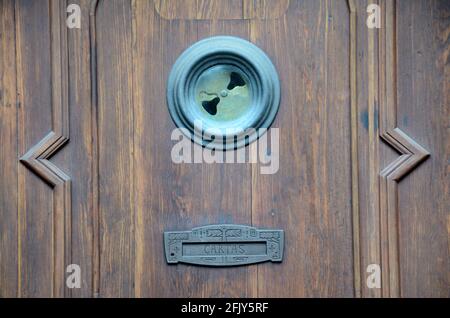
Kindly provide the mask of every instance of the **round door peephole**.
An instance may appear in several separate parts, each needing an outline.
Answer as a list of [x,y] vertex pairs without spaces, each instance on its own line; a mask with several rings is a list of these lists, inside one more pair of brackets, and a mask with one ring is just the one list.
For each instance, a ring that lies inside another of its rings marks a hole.
[[267,55],[259,48],[246,40],[229,36],[219,36],[201,40],[190,47],[180,55],[173,67],[169,76],[167,91],[167,97],[170,114],[176,125],[195,142],[212,149],[221,150],[235,149],[246,145],[257,139],[272,123],[279,108],[280,96],[280,86],[277,71]]

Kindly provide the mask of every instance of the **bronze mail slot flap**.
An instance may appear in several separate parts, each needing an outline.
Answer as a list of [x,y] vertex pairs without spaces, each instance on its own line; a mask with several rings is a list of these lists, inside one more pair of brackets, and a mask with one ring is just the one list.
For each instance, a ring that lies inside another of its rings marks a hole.
[[182,263],[209,266],[234,266],[258,263],[267,261],[278,262],[282,262],[284,241],[284,232],[281,230],[274,230],[258,229],[253,227],[241,225],[210,225],[192,229],[191,231],[176,231],[164,233],[164,242],[166,259],[169,264]]

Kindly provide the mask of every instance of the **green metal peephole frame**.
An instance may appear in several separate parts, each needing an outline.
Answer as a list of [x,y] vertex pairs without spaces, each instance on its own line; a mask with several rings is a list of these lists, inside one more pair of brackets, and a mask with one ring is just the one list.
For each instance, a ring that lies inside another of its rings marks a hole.
[[204,39],[194,44],[183,52],[172,67],[167,86],[167,100],[170,114],[178,128],[182,128],[183,133],[197,143],[210,149],[221,150],[231,150],[245,146],[259,138],[272,123],[278,111],[280,102],[280,86],[278,74],[270,59],[261,49],[249,42],[240,38],[228,36],[218,36]]

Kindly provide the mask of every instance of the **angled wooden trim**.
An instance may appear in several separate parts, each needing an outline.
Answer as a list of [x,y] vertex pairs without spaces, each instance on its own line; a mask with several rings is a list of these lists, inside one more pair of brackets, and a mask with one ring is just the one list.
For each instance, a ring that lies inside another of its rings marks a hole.
[[402,154],[393,162],[381,172],[381,176],[385,177],[397,182],[412,171],[415,167],[425,160],[430,154],[429,152],[399,128],[395,128],[390,130],[382,132],[381,137],[392,147]]
[[355,0],[347,0],[347,2],[348,8],[350,13],[356,13],[356,9]]
[[71,178],[55,165],[49,161],[50,157],[60,150],[69,140],[68,81],[67,30],[64,17],[66,13],[66,1],[50,0],[50,21],[51,54],[52,120],[52,130],[43,138],[26,152],[20,159],[22,163],[49,185],[53,188],[53,230],[54,236],[53,245],[54,255],[52,272],[53,276],[52,297],[63,297],[71,294],[65,287],[65,267],[71,263],[71,244],[70,240],[71,226]]
[[397,183],[408,174],[429,156],[429,152],[399,128],[397,126],[397,55],[396,0],[387,0],[382,3],[385,18],[383,27],[379,33],[380,46],[379,50],[380,98],[379,114],[380,130],[380,137],[401,155],[380,172],[380,199],[381,239],[382,293],[383,297],[401,297],[399,249],[399,220]]
[[60,184],[70,180],[70,178],[56,166],[52,165],[48,159],[65,145],[69,138],[59,135],[55,131],[51,131],[41,140],[27,151],[20,159],[21,162],[52,187],[56,187]]

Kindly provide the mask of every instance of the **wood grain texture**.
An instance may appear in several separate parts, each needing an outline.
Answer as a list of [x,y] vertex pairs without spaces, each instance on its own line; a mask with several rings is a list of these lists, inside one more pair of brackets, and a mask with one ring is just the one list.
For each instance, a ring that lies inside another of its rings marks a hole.
[[357,106],[353,113],[353,127],[356,152],[357,164],[352,159],[355,179],[357,176],[357,189],[353,198],[353,202],[358,201],[359,218],[355,218],[353,224],[358,228],[359,236],[353,236],[359,247],[359,260],[355,259],[355,271],[360,270],[360,276],[359,285],[354,288],[360,291],[360,297],[380,297],[380,290],[375,288],[368,288],[366,281],[368,274],[365,269],[371,264],[381,264],[380,252],[379,205],[379,149],[380,145],[378,117],[378,53],[378,43],[377,30],[367,28],[366,21],[366,7],[375,1],[354,1],[353,5],[355,13],[354,23],[356,31],[354,35],[355,57],[355,79],[356,92],[355,102]]
[[269,176],[260,175],[258,165],[253,168],[252,193],[252,213],[253,225],[282,228],[286,231],[286,250],[284,262],[276,266],[258,265],[258,297],[313,297],[321,296],[354,297],[352,228],[351,147],[350,59],[350,13],[347,1],[292,1],[289,9],[283,19],[276,21],[265,21],[251,20],[251,40],[268,53],[278,69],[282,85],[282,103],[274,127],[280,127],[280,169],[277,174]]
[[387,1],[385,8],[385,32],[380,35],[383,43],[381,54],[385,59],[380,74],[382,86],[382,96],[380,100],[380,136],[392,147],[399,152],[400,156],[381,171],[380,192],[381,234],[382,247],[381,251],[383,274],[383,285],[382,290],[383,296],[397,297],[401,296],[400,273],[400,250],[399,246],[400,234],[399,229],[398,182],[429,156],[429,152],[398,127],[397,114],[399,101],[397,97],[398,82],[397,65],[399,59],[396,40],[397,31],[396,20],[398,16],[396,9],[397,2]]
[[17,110],[16,77],[15,34],[15,27],[14,4],[12,1],[0,1],[0,8],[0,124],[0,228],[0,297],[16,297],[18,292],[18,243],[17,238],[18,232],[18,220],[17,216],[18,196],[17,192],[18,184],[17,172],[18,174],[17,159],[18,153],[17,146]]
[[[53,219],[52,223],[53,228],[52,241],[54,251],[52,253],[53,260],[50,269],[54,277],[49,281],[53,284],[52,295],[57,297],[68,296],[72,295],[72,291],[65,288],[66,266],[74,262],[82,267],[82,290],[75,290],[75,294],[81,296],[88,296],[92,294],[89,287],[91,283],[91,264],[92,234],[90,214],[92,202],[90,195],[89,181],[92,177],[91,170],[78,170],[79,165],[89,164],[93,157],[83,155],[91,153],[90,132],[84,124],[90,122],[91,110],[89,106],[88,79],[90,74],[89,70],[87,44],[83,53],[83,46],[77,45],[77,40],[83,40],[79,38],[74,38],[73,46],[69,47],[67,37],[67,30],[64,19],[66,6],[64,2],[58,1],[49,1],[49,8],[52,18],[49,28],[51,55],[51,86],[52,101],[48,104],[51,108],[51,121],[52,129],[44,138],[29,149],[21,158],[22,162],[45,181],[53,190]],[[83,202],[73,207],[71,200],[72,195],[71,180],[58,166],[69,161],[77,179],[74,191],[77,202]],[[76,128],[76,138],[67,154],[61,155],[57,153],[60,148],[66,144],[69,138],[69,120]],[[89,31],[87,27],[84,35],[84,42],[89,42]],[[33,54],[49,55],[43,51],[38,51]],[[73,77],[69,77],[69,67],[72,68]],[[72,86],[69,94],[69,81],[76,84]],[[72,250],[72,239],[74,239],[76,248]],[[19,53],[24,47],[19,47]],[[33,83],[40,85],[41,81]],[[74,254],[77,261],[73,261]],[[73,116],[70,116],[69,107]],[[89,25],[87,20],[84,25]],[[28,184],[24,184],[25,190]]]
[[96,16],[97,70],[98,108],[98,146],[99,188],[100,252],[100,279],[99,291],[101,296],[106,297],[110,296],[129,297],[134,296],[134,215],[133,178],[134,174],[133,163],[133,97],[132,74],[132,24],[131,1],[99,1]]
[[154,0],[155,9],[163,19],[174,20],[217,20],[215,19],[228,20],[255,19],[276,19],[282,17],[288,8],[291,0],[279,0],[275,1],[271,0],[195,0]]
[[[65,29],[65,2],[56,0],[0,1],[0,178],[0,296],[39,297],[296,297],[449,297],[450,222],[449,211],[449,120],[450,116],[449,1],[389,0],[347,0],[235,1],[195,0],[187,7],[186,1],[104,0],[74,0],[82,9],[81,29]],[[278,69],[282,88],[281,108],[273,127],[280,128],[280,169],[275,175],[261,175],[261,164],[173,164],[171,158],[173,124],[166,106],[166,79],[175,60],[184,49],[202,38],[222,34],[235,35],[249,40],[265,50]],[[233,223],[284,229],[287,236],[283,263],[220,269],[185,265],[170,266],[165,263],[162,232],[169,230],[182,230],[213,223]],[[71,291],[64,288],[66,263],[82,265],[82,288]],[[367,4],[380,3],[383,12],[381,30],[366,28]],[[368,264],[382,265],[382,289],[369,289],[366,284]]]
[[[98,240],[94,235],[96,226],[97,205],[96,201],[97,187],[96,181],[97,171],[95,167],[97,156],[94,150],[95,142],[95,130],[96,126],[91,123],[96,114],[91,102],[90,39],[90,24],[89,15],[91,0],[80,0],[69,2],[80,6],[82,16],[80,29],[67,29],[68,78],[69,82],[68,102],[70,122],[70,141],[65,148],[52,158],[52,162],[68,171],[72,180],[71,185],[72,206],[71,211],[71,251],[72,263],[78,264],[81,269],[81,288],[71,290],[71,297],[88,297],[95,296],[93,277],[98,267],[95,256],[97,252]],[[63,17],[68,15],[64,12]]]
[[242,9],[242,18],[247,19],[275,19],[282,18],[283,16],[289,8],[290,0],[279,0],[275,1],[267,0],[243,0]]
[[[52,78],[51,57],[51,28],[49,14],[51,8],[48,1],[15,1],[16,33],[17,92],[20,105],[18,116],[18,152],[20,156],[30,150],[42,140],[43,136],[55,137],[49,134],[52,128],[52,103],[53,97],[51,83]],[[64,255],[60,245],[55,245],[55,231],[57,227],[61,231],[61,225],[54,227],[55,221],[60,220],[61,214],[54,214],[57,200],[53,200],[53,190],[28,169],[21,165],[18,174],[18,248],[18,280],[19,288],[18,295],[22,297],[40,297],[60,295],[62,282],[56,283],[55,276],[61,275],[61,260],[64,261]],[[41,163],[33,166],[43,169],[41,175],[48,177],[46,181],[57,183],[59,178],[50,172],[48,168]],[[55,253],[59,253],[59,258],[55,258]],[[55,271],[58,266],[59,272]]]
[[[380,264],[382,269],[382,289],[369,289],[363,279],[361,286],[362,297],[397,297],[401,295],[401,259],[399,243],[401,236],[399,220],[400,212],[398,205],[398,183],[410,172],[429,156],[429,152],[398,127],[397,117],[399,112],[397,94],[398,84],[405,78],[397,76],[398,42],[396,21],[397,15],[395,1],[381,1],[383,28],[379,31],[366,28],[364,19],[358,19],[358,68],[358,104],[367,106],[359,107],[360,128],[358,129],[359,149],[360,234],[361,266],[361,277],[368,276],[365,270],[369,264]],[[370,1],[358,1],[355,9],[362,15]],[[387,149],[379,142],[378,134],[394,151]],[[377,169],[381,170],[379,178],[374,173]]]
[[[165,20],[161,19],[150,3],[145,1],[134,1],[133,11],[135,15],[134,38],[135,140],[135,162],[136,176],[135,180],[136,212],[136,296],[155,297],[169,296],[176,297],[220,297],[224,296],[239,297],[255,295],[251,278],[255,269],[245,267],[217,269],[182,265],[178,266],[166,266],[161,241],[164,230],[180,230],[206,224],[225,223],[251,224],[250,196],[250,167],[246,165],[219,165],[197,164],[175,165],[170,158],[171,148],[174,142],[170,141],[171,132],[175,128],[165,104],[166,80],[172,66],[179,54],[191,44],[204,37],[216,34],[230,34],[244,37],[248,37],[248,23],[244,21],[205,21]],[[146,174],[146,178],[137,177]]]
[[91,183],[92,187],[92,235],[92,289],[94,297],[98,297],[100,293],[100,222],[99,207],[100,203],[99,198],[99,150],[98,119],[98,105],[97,62],[96,20],[96,14],[99,0],[90,0],[89,11],[89,49],[90,85],[91,107],[92,151],[92,161],[91,170],[93,174]]
[[355,297],[361,297],[361,249],[360,220],[359,185],[358,136],[358,107],[357,98],[358,94],[357,77],[357,27],[357,8],[354,0],[347,1],[349,11],[350,19],[349,23],[350,51],[350,99],[351,145],[351,169],[352,225],[353,259],[354,287]]
[[52,211],[53,215],[52,226],[49,230],[52,234],[52,261],[53,285],[52,296],[61,297],[65,296],[65,264],[71,264],[70,242],[71,224],[71,188],[70,177],[50,161],[48,159],[63,147],[69,139],[68,87],[67,68],[67,50],[66,27],[61,20],[66,7],[64,1],[49,1],[49,12],[52,17],[50,24],[50,36],[49,40],[51,60],[50,64],[51,98],[49,105],[51,110],[51,131],[42,139],[33,145],[19,160],[53,188],[53,202]]
[[[448,171],[450,149],[448,144],[450,115],[450,64],[449,60],[450,48],[450,3],[446,1],[404,1],[398,1],[395,8],[396,48],[396,72],[397,92],[396,99],[397,103],[396,114],[397,127],[415,141],[409,140],[409,149],[418,161],[425,153],[417,144],[423,145],[431,154],[429,158],[398,184],[398,223],[399,281],[401,297],[450,297],[450,281],[449,232],[448,223],[450,212],[448,189],[450,182]],[[402,166],[406,172],[414,163],[411,159]]]

